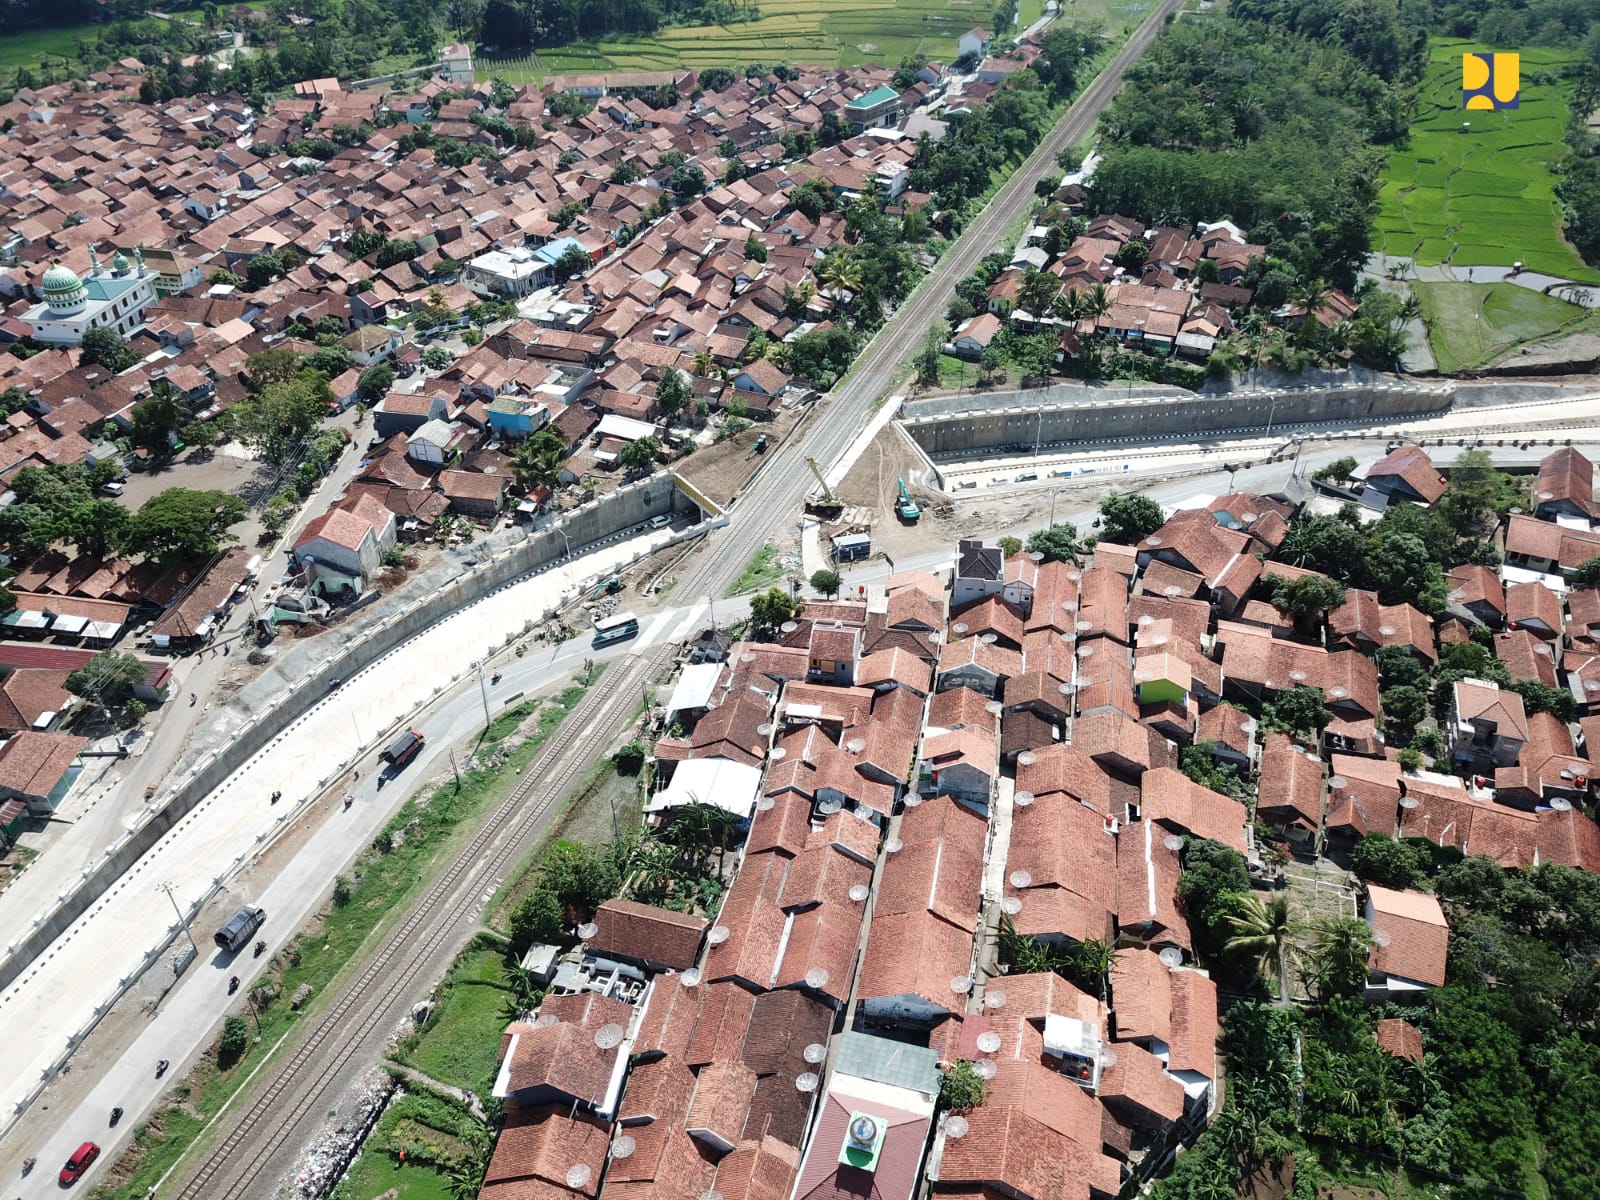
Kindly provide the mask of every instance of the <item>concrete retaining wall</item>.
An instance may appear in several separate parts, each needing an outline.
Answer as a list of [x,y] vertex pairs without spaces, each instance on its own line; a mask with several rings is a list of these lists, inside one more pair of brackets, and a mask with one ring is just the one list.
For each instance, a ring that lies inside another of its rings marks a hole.
[[1212,396],[1173,390],[1054,388],[977,397],[939,397],[906,405],[902,419],[905,430],[933,457],[1009,449],[1028,450],[1036,446],[1136,438],[1145,442],[1165,436],[1198,435],[1272,427],[1288,434],[1300,423],[1350,421],[1439,412],[1452,406],[1454,388],[1392,383],[1290,389]]
[[[30,929],[18,933],[0,964],[0,990],[9,985],[171,829],[238,768],[278,737],[315,702],[325,696],[333,679],[346,679],[395,648],[414,634],[473,601],[542,568],[559,564],[573,550],[618,537],[656,515],[672,512],[675,502],[684,505],[669,473],[659,473],[570,512],[548,527],[500,542],[498,548],[467,548],[468,560],[438,569],[440,586],[403,609],[386,613],[379,609],[358,633],[353,626],[339,653],[310,660],[313,665],[296,679],[264,679],[269,695],[250,690],[246,703],[250,716],[228,734],[223,746],[169,777],[177,785],[158,800],[145,820],[104,851],[101,863],[64,885],[56,907],[34,916]],[[699,535],[709,526],[704,522],[688,530],[662,534],[658,548]],[[530,613],[530,625],[550,613]],[[225,875],[236,863],[218,865]],[[254,853],[253,847],[240,847],[244,856]]]

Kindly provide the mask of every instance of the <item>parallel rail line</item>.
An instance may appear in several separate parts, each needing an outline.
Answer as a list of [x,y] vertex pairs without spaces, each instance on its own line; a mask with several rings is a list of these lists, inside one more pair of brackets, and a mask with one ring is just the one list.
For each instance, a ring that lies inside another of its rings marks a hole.
[[[462,924],[477,924],[477,905],[452,911],[447,902],[466,887],[497,876],[517,861],[529,840],[590,759],[591,740],[552,740],[529,764],[522,779],[380,947],[334,1005],[319,1016],[289,1057],[277,1066],[268,1085],[252,1097],[240,1117],[178,1194],[184,1200],[242,1200],[272,1167],[271,1154],[241,1154],[249,1146],[277,1148],[307,1112],[322,1110],[321,1097],[346,1083],[345,1073],[366,1031],[382,1021],[385,1010],[410,1003],[437,953],[460,940]],[[606,671],[564,721],[581,729],[615,714],[606,711],[618,705],[629,707],[637,689],[664,666],[670,650],[665,646],[648,658],[632,657]],[[501,837],[519,829],[524,836]]]

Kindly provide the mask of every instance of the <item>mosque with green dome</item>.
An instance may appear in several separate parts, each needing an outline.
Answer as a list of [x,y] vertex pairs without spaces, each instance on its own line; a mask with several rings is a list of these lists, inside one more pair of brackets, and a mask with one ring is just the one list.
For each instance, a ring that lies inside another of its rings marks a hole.
[[89,330],[108,327],[124,338],[142,328],[144,315],[157,299],[156,285],[158,273],[146,267],[138,250],[132,260],[119,252],[107,269],[91,251],[92,270],[83,278],[58,261],[47,268],[38,287],[43,300],[26,311],[23,318],[32,328],[34,341],[57,346],[76,346]]

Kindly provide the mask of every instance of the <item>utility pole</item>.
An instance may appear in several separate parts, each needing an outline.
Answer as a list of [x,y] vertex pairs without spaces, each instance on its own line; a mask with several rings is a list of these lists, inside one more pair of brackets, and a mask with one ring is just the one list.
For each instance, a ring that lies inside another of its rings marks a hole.
[[459,792],[461,785],[460,773],[452,748],[449,752],[449,757],[454,775],[456,791]]
[[488,693],[488,685],[485,679],[483,664],[483,660],[479,660],[476,665],[477,672],[480,685],[480,693],[483,704],[486,726],[492,724],[492,718]]
[[189,941],[197,959],[200,954],[198,947],[194,939],[187,919],[178,905],[172,892],[172,885],[169,881],[157,885],[157,890],[165,893],[173,907],[185,934]]

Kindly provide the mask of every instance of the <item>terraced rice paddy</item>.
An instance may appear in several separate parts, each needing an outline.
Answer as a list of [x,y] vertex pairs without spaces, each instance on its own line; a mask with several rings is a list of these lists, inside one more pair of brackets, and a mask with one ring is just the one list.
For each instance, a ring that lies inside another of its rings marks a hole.
[[1466,41],[1436,40],[1409,142],[1392,153],[1384,179],[1376,232],[1377,247],[1387,254],[1413,257],[1420,265],[1509,266],[1518,260],[1531,270],[1587,282],[1600,282],[1600,272],[1587,266],[1561,235],[1561,217],[1551,165],[1566,154],[1561,139],[1568,113],[1567,91],[1558,74],[1571,57],[1549,50],[1522,50],[1520,107],[1514,110],[1465,112],[1461,106],[1461,54],[1481,47]]
[[[947,62],[955,56],[957,38],[971,27],[990,25],[993,7],[989,0],[758,0],[759,20],[739,24],[669,28],[649,38],[625,38],[539,49],[533,57],[480,61],[480,75],[520,82],[550,74],[693,69],[785,61],[827,67],[871,63],[892,65],[916,53]],[[1113,35],[1136,24],[1152,8],[1152,0],[1077,0],[1066,5],[1066,17],[1097,24]],[[1018,31],[1042,14],[1044,0],[1021,0]]]

